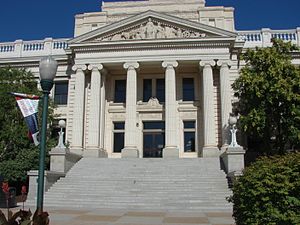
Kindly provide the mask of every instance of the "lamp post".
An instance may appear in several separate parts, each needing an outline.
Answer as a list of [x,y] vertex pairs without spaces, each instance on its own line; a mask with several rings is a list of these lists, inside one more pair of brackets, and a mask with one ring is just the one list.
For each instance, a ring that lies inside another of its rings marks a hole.
[[43,93],[43,100],[42,121],[40,141],[39,164],[38,181],[37,204],[37,209],[38,213],[44,212],[43,211],[44,186],[44,176],[45,162],[46,140],[47,121],[48,107],[49,94],[53,86],[53,81],[56,74],[58,65],[56,61],[52,57],[48,56],[40,60],[39,66],[40,78],[40,82]]

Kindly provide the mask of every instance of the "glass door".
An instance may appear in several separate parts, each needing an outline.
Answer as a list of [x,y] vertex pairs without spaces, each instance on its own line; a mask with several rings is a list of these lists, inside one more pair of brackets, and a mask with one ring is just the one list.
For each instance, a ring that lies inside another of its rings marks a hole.
[[164,133],[144,133],[144,146],[143,157],[146,158],[161,158],[162,156],[162,151],[164,147],[165,142]]

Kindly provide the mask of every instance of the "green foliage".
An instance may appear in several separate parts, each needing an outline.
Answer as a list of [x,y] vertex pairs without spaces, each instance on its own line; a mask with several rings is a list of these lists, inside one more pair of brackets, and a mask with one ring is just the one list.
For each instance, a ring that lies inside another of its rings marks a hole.
[[246,168],[243,175],[235,180],[233,187],[233,196],[228,200],[234,203],[234,211],[233,215],[236,220],[236,225],[291,225],[300,224],[300,153],[292,153],[274,157],[262,157],[250,166]]
[[39,213],[36,211],[33,216],[32,221],[31,218],[32,214],[31,211],[20,210],[13,214],[9,209],[9,218],[6,218],[3,212],[0,209],[0,225],[49,225],[49,214],[46,212]]
[[[37,88],[37,82],[31,73],[21,69],[7,68],[0,68],[0,147],[0,174],[11,183],[11,182],[26,181],[27,171],[38,168],[38,160],[39,148],[30,141],[27,134],[28,133],[28,129],[21,112],[17,105],[14,96],[7,94],[10,92],[17,92],[31,94],[41,95],[41,92]],[[51,115],[53,111],[50,108],[49,113]],[[52,116],[50,116],[50,120],[51,121]]]
[[237,105],[237,109],[240,114],[240,125],[243,131],[250,137],[261,140],[263,144],[261,149],[265,150],[271,154],[271,149],[276,152],[283,153],[286,148],[299,146],[300,140],[300,72],[299,67],[291,64],[291,52],[297,49],[290,43],[286,43],[280,40],[273,40],[273,46],[266,48],[257,48],[254,50],[249,49],[241,58],[246,61],[246,65],[241,71],[241,76],[233,83],[233,88],[235,92],[235,96],[239,98]]

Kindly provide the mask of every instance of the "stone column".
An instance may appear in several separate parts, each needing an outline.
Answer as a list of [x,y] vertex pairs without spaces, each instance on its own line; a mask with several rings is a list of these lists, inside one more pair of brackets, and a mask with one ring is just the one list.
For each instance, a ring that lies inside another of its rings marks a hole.
[[84,156],[91,157],[99,157],[100,145],[100,121],[101,99],[101,75],[100,71],[104,68],[102,64],[90,64],[88,67],[89,70],[91,70],[91,80],[90,103],[89,107],[88,128],[88,133],[86,150],[84,152]]
[[178,65],[178,61],[165,61],[161,64],[165,69],[165,147],[163,150],[163,157],[174,157],[178,158],[179,156],[179,150],[177,144],[177,137],[178,139],[177,132],[177,121],[176,116],[177,112],[176,97],[176,78],[175,69]]
[[83,147],[84,125],[84,115],[85,93],[85,75],[84,71],[87,69],[87,65],[74,65],[72,70],[76,71],[75,82],[75,91],[74,104],[73,117],[72,136],[71,151],[78,154],[82,154]]
[[220,59],[217,63],[220,68],[220,87],[221,107],[221,114],[222,134],[222,147],[228,147],[229,143],[229,129],[228,121],[230,114],[232,110],[231,99],[231,90],[229,68],[229,62],[225,61],[220,61]]
[[128,62],[123,65],[124,69],[128,70],[127,71],[126,92],[126,114],[125,119],[126,117],[125,124],[125,139],[124,148],[122,151],[122,157],[139,157],[139,153],[137,148],[136,137],[136,121],[137,123],[136,115],[137,109],[136,111],[137,97],[137,74],[136,69],[139,68],[139,64],[136,62]]
[[215,66],[216,62],[212,60],[210,61],[201,61],[199,66],[203,67],[202,85],[203,107],[203,115],[204,141],[204,145],[202,151],[202,157],[214,157],[219,156],[219,151],[217,146],[216,133],[215,119],[214,100],[213,74],[212,66]]

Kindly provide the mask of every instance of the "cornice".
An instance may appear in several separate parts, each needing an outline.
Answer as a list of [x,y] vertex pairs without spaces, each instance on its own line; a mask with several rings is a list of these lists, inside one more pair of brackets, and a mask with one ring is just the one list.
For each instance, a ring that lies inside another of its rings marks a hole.
[[98,43],[78,44],[74,44],[70,46],[74,53],[94,52],[99,51],[127,51],[144,50],[167,49],[177,49],[200,48],[231,48],[234,43],[235,38],[211,38],[211,39],[175,40],[164,40],[156,41],[158,40],[138,41],[132,41],[114,42]]

